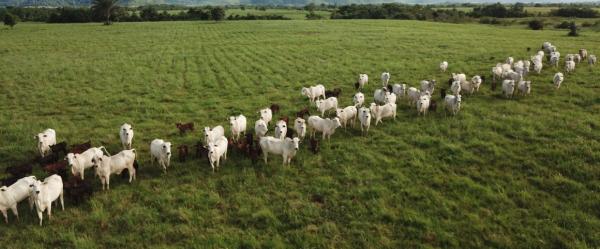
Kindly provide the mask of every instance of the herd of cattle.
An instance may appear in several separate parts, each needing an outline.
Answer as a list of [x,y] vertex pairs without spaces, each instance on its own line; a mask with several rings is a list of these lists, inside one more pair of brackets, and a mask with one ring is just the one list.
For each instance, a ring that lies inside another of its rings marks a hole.
[[[352,98],[353,104],[343,108],[338,108],[338,99],[342,89],[327,90],[321,85],[301,88],[301,94],[310,100],[322,116],[311,115],[308,107],[297,112],[292,128],[288,129],[289,118],[285,115],[276,121],[273,136],[267,136],[274,114],[278,114],[280,107],[277,103],[259,111],[259,117],[254,124],[254,133],[247,132],[247,118],[243,115],[229,117],[231,134],[230,140],[225,135],[225,130],[222,126],[204,127],[204,139],[196,144],[196,157],[208,159],[213,172],[219,168],[221,159],[226,160],[228,151],[232,148],[247,156],[255,163],[261,154],[266,164],[268,154],[282,155],[283,165],[290,164],[300,147],[300,142],[304,141],[308,131],[309,137],[309,148],[314,154],[319,152],[319,140],[315,137],[317,132],[322,133],[322,140],[331,138],[337,128],[350,126],[354,127],[358,119],[362,134],[367,135],[373,118],[376,126],[386,118],[396,118],[396,99],[405,98],[411,106],[416,106],[417,114],[425,114],[429,111],[436,111],[437,103],[432,97],[436,86],[436,80],[422,80],[419,87],[409,87],[405,84],[388,84],[391,77],[389,71],[381,74],[382,88],[375,89],[373,101],[367,108],[365,104],[365,96],[362,92],[369,80],[367,74],[360,74],[355,85],[357,92]],[[13,176],[3,179],[0,189],[0,210],[8,224],[7,210],[11,209],[18,220],[17,204],[28,198],[30,209],[36,208],[41,226],[43,218],[42,214],[46,209],[50,219],[52,203],[59,200],[64,211],[64,193],[77,203],[92,194],[91,184],[84,180],[85,170],[92,168],[100,180],[103,189],[110,189],[110,177],[114,174],[120,175],[126,169],[130,181],[135,180],[138,168],[136,150],[132,148],[134,130],[130,124],[125,123],[120,127],[119,134],[123,150],[112,156],[103,146],[92,147],[90,141],[72,146],[68,151],[66,142],[57,143],[55,130],[48,129],[36,135],[37,147],[40,156],[36,160],[50,176],[41,181],[32,175],[33,162],[7,168],[6,172]],[[497,79],[503,79],[501,89],[504,96],[511,98],[516,91],[527,96],[531,89],[531,82],[524,79],[528,76],[532,63],[535,72],[539,74],[542,70],[544,55],[551,66],[557,67],[560,59],[560,54],[552,44],[545,42],[540,50],[529,60],[514,61],[512,57],[492,68],[491,90],[495,92]],[[455,116],[460,110],[462,93],[472,94],[478,91],[486,77],[477,75],[468,80],[466,75],[452,73],[452,77],[448,80],[449,95],[446,88],[441,88],[441,98],[447,110]],[[151,161],[158,163],[165,173],[170,165],[172,143],[156,138],[150,145]],[[575,69],[575,65],[587,59],[589,66],[596,65],[596,55],[589,55],[585,49],[581,49],[578,54],[568,54],[565,58],[565,72],[572,73]],[[180,161],[185,161],[190,150],[187,145],[177,146]],[[194,123],[176,123],[181,134],[194,130]],[[560,72],[555,74],[553,82],[557,89],[561,86],[565,76]],[[438,66],[443,73],[448,69],[448,62],[444,61]],[[330,111],[335,111],[335,117],[331,118],[325,117]],[[69,167],[72,176],[67,178]]]

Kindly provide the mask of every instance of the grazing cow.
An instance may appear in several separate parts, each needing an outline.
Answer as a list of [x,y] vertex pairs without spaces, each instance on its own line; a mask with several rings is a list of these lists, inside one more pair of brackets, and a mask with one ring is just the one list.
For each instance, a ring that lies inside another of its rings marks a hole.
[[588,57],[588,53],[586,49],[579,49],[579,54],[581,58],[582,59],[586,59]]
[[421,95],[421,91],[417,89],[414,87],[410,87],[408,90],[408,94],[409,104],[411,105],[416,104],[416,103],[418,99]]
[[319,84],[319,85],[307,87],[303,87],[301,91],[302,95],[308,97],[311,102],[313,102],[321,97],[325,98],[325,88],[323,85]]
[[61,152],[65,155],[68,153],[67,150],[67,144],[64,140],[63,142],[57,143],[53,145],[50,145],[51,154],[52,153],[58,154],[57,155],[58,157],[60,151]]
[[597,59],[596,55],[589,55],[588,58],[588,64],[591,66],[595,65],[597,61]]
[[363,93],[359,92],[353,96],[353,102],[356,107],[361,107],[364,103],[365,98]]
[[[204,146],[202,142],[198,141],[195,146],[196,150],[196,158],[207,158],[208,152],[207,148]],[[246,135],[250,135],[252,134],[248,134]]]
[[285,121],[281,120],[280,120],[276,123],[275,132],[275,137],[280,139],[284,139],[287,132],[287,124]]
[[381,104],[385,103],[385,100],[386,94],[388,91],[388,89],[384,87],[385,88],[380,89],[376,89],[374,93],[374,101],[377,103]]
[[244,133],[245,135],[247,124],[247,120],[245,116],[243,115],[240,115],[236,116],[230,116],[229,119],[231,127],[232,139],[235,141],[237,141],[242,133]]
[[[523,75],[526,76],[529,74],[531,66],[531,62],[529,60],[525,60],[527,61],[524,61],[524,68],[523,66],[524,70]],[[484,80],[486,79],[481,78]]]
[[480,86],[482,82],[482,77],[478,75],[474,76],[471,80],[471,85],[474,90],[474,91],[478,91]]
[[68,198],[74,200],[76,204],[78,204],[91,197],[93,193],[93,189],[89,182],[84,181],[77,177],[73,176],[66,182],[64,182],[64,192]]
[[[165,141],[161,139],[154,139],[151,143],[150,147],[152,166],[156,160],[163,169],[166,174],[167,169],[170,165],[171,151],[171,143]],[[208,143],[214,141],[211,136],[211,139],[207,139]],[[222,133],[217,139],[224,137]]]
[[[18,179],[14,184],[8,186],[4,186],[0,187],[0,210],[4,217],[6,223],[8,223],[8,219],[7,210],[11,209],[14,215],[19,219],[17,206],[18,202],[30,197],[30,185],[34,183],[37,180],[35,176],[29,176]],[[28,202],[31,209],[33,205],[31,197]]]
[[325,93],[325,98],[334,97],[339,97],[342,91],[340,88],[335,88],[332,90],[326,90]]
[[389,72],[383,72],[381,75],[382,85],[383,87],[387,87],[391,76]]
[[566,61],[565,64],[565,71],[568,73],[570,73],[574,71],[575,69],[575,62],[573,61]]
[[324,119],[318,116],[310,116],[307,121],[309,127],[311,132],[311,137],[314,137],[317,131],[322,133],[322,137],[323,141],[326,137],[329,141],[331,136],[335,131],[339,126],[340,128],[341,124],[340,119],[336,117],[336,118],[332,119],[326,118]]
[[44,179],[44,183],[38,180],[33,182],[30,186],[32,199],[35,204],[40,226],[42,226],[43,217],[43,213],[47,208],[47,212],[50,220],[52,218],[52,214],[51,210],[52,206],[52,203],[60,198],[60,202],[63,212],[64,210],[64,204],[63,185],[62,178],[57,175],[52,175]]
[[62,177],[67,177],[67,161],[63,160],[52,164],[45,165],[43,168],[43,170],[49,174],[57,174],[61,176]]
[[259,138],[265,136],[268,130],[268,127],[267,122],[266,122],[262,119],[260,119],[255,122],[255,128],[254,126],[255,133],[258,139]]
[[[131,149],[132,145],[132,141],[134,134],[134,133],[133,129],[131,125],[127,123],[125,123],[121,126],[119,134],[123,149]],[[192,126],[193,128],[193,123]],[[181,127],[180,130],[181,132]]]
[[461,103],[461,95],[447,95],[445,99],[445,101],[446,109],[452,113],[454,115],[455,115],[460,111]]
[[273,103],[269,108],[269,110],[270,108],[273,114],[277,114],[280,110],[280,108],[279,104],[277,104]]
[[447,89],[446,88],[442,88],[441,91],[440,95],[442,100],[446,99],[445,98]]
[[306,116],[310,116],[310,112],[308,107],[306,107],[301,110],[297,112],[296,113],[296,117],[303,118]]
[[[93,161],[97,176],[99,177],[102,184],[102,189],[105,190],[105,188],[110,191],[110,175],[115,174],[120,175],[123,170],[127,169],[129,176],[129,183],[136,179],[136,170],[134,166],[136,155],[135,148],[130,150],[124,150],[112,156],[106,156],[96,157],[91,161]],[[170,144],[169,147],[170,150]]]
[[[459,81],[462,85],[462,83],[467,82],[467,80],[466,75],[462,73],[458,74],[452,73],[452,77],[453,81]],[[509,68],[510,70],[510,65]]]
[[311,138],[310,141],[310,151],[314,153],[312,154],[317,154],[319,151],[320,150],[319,145],[319,140],[314,138]]
[[66,158],[69,166],[71,167],[71,174],[75,176],[79,175],[83,181],[84,179],[84,173],[85,169],[91,168],[93,166],[92,159],[95,157],[100,157],[105,153],[110,156],[103,146],[99,147],[93,147],[80,154],[71,153],[67,154]]
[[69,153],[80,154],[91,148],[91,141],[87,141],[87,142],[80,144],[72,145],[71,149],[69,152]]
[[268,136],[269,137],[261,137],[259,143],[263,153],[264,159],[265,164],[267,164],[267,158],[269,153],[278,155],[282,155],[283,159],[283,165],[285,166],[286,164],[291,165],[291,160],[296,154],[299,149],[299,139],[297,138],[289,139],[291,138],[286,138],[283,140],[276,138]]
[[259,111],[260,115],[260,119],[264,120],[268,125],[272,119],[273,116],[272,111],[270,108],[264,108]]
[[338,101],[337,98],[333,97],[328,98],[323,100],[318,100],[315,102],[317,109],[321,112],[322,116],[324,116],[326,111],[333,109],[337,109],[338,105]]
[[561,85],[564,80],[564,77],[562,73],[560,72],[559,72],[555,74],[553,78],[553,82],[557,90],[558,89],[559,89]]
[[33,168],[31,163],[24,163],[24,164],[16,166],[11,166],[6,168],[5,171],[5,172],[18,177],[22,177],[26,175],[30,175],[32,172]]
[[440,63],[439,67],[441,72],[446,72],[446,71],[448,67],[448,62],[446,61],[444,61]]
[[178,157],[180,162],[185,162],[187,158],[189,155],[189,147],[186,145],[181,145],[177,147],[178,151]]
[[[396,115],[397,105],[392,103],[390,103],[383,105],[378,105],[374,103],[371,103],[370,108],[370,110],[373,115],[375,119],[375,123],[376,127],[380,121],[382,124],[382,119],[385,118],[389,117],[393,117],[394,121],[396,119]],[[424,95],[422,96],[426,96],[428,95]]]
[[[184,135],[187,131],[193,132],[195,128],[194,127],[194,123],[192,122],[188,122],[190,123],[177,123],[175,124],[178,129],[179,129],[180,133],[180,135]],[[133,134],[133,129],[132,132]]]
[[434,80],[426,81],[428,80],[424,80],[420,82],[421,90],[423,92],[428,91],[432,94],[434,93],[435,85],[436,81]]
[[299,117],[295,119],[294,124],[294,129],[298,135],[298,137],[302,140],[303,140],[306,134],[306,123],[305,119]]
[[508,57],[506,61],[506,64],[513,65],[514,61],[514,58],[512,57]]
[[227,139],[223,137],[222,137],[208,144],[208,158],[213,172],[214,174],[215,168],[220,168],[220,161],[222,157],[224,161],[225,160],[227,159],[227,150],[228,148],[227,143]]
[[358,85],[358,86],[357,90],[358,89],[362,90],[364,87],[364,85],[368,84],[368,75],[366,74],[359,74],[359,77],[357,81]]
[[384,103],[391,103],[396,104],[397,96],[395,93],[386,92],[385,100]]
[[356,106],[350,106],[343,108],[344,109],[338,108],[336,111],[336,115],[339,119],[343,127],[346,128],[347,126],[348,121],[350,121],[353,128],[355,123],[355,122],[358,110],[357,110]]
[[[431,100],[430,96],[426,95],[421,95],[417,103],[417,108],[418,114],[421,114],[426,115],[430,105],[430,100]],[[447,95],[446,97],[448,97]]]
[[437,108],[437,104],[435,100],[434,99],[430,99],[430,104],[428,110],[429,111],[436,112]]
[[204,128],[205,138],[205,144],[209,144],[210,142],[214,141],[219,138],[224,136],[224,129],[222,126],[218,125],[219,126],[216,126],[211,129],[210,127],[206,127]]
[[554,55],[551,55],[550,61],[549,64],[555,67],[558,67],[559,61],[560,60],[558,56]]
[[361,107],[359,110],[358,115],[359,120],[361,124],[361,133],[368,135],[368,131],[370,127],[371,117],[370,109],[369,109],[365,107]]
[[455,95],[461,94],[460,93],[460,92],[462,88],[460,81],[453,81],[452,86],[450,88],[451,92]]
[[543,67],[543,63],[540,61],[533,61],[534,65],[534,71],[538,74],[540,74]]
[[[501,66],[500,65],[496,65],[496,66],[492,68],[492,79],[494,83],[496,80],[497,79],[501,79],[503,74],[503,70]],[[451,85],[454,80],[452,79],[451,79],[451,82],[449,82]]]
[[50,146],[56,144],[56,134],[55,130],[51,129],[47,129],[40,133],[39,133],[33,138],[37,140],[37,148],[42,158],[50,152]]
[[528,95],[530,94],[531,86],[531,81],[520,81],[517,85],[517,89],[518,93],[522,94],[523,95]]
[[397,96],[402,97],[406,96],[407,87],[406,84],[394,84],[392,87],[392,92],[397,95]]
[[515,81],[513,80],[504,80],[502,86],[502,92],[505,97],[509,98],[513,96],[515,85]]

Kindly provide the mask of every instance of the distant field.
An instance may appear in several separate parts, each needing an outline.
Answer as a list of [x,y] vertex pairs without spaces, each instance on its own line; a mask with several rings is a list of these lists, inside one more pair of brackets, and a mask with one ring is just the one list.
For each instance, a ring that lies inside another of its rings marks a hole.
[[[304,10],[280,9],[266,9],[265,11],[257,10],[253,8],[246,8],[245,10],[237,9],[227,9],[226,12],[228,16],[232,14],[244,15],[248,14],[259,15],[281,15],[296,20],[301,20],[305,19],[307,13],[309,12]],[[323,16],[324,18],[329,19],[331,13],[327,11],[315,11],[315,13]]]
[[[552,41],[563,55],[585,47],[593,54],[600,54],[600,32],[584,32],[578,38],[567,37],[564,31],[532,31],[517,27],[390,20],[289,21],[116,23],[110,27],[97,24],[46,24],[20,23],[12,30],[0,27],[0,178],[7,167],[35,156],[35,143],[31,136],[48,127],[56,129],[59,139],[74,143],[90,140],[96,145],[105,145],[112,154],[121,150],[117,132],[122,122],[132,123],[136,133],[133,144],[140,158],[138,180],[130,184],[119,176],[111,178],[111,191],[98,192],[88,201],[78,206],[68,199],[65,212],[54,206],[52,220],[39,227],[37,218],[24,203],[19,204],[20,223],[10,214],[10,224],[0,224],[0,248],[441,248],[600,248],[600,97],[599,66],[578,65],[576,72],[567,76],[560,90],[555,90],[550,79],[560,68],[545,66],[541,75],[531,74],[532,96],[507,99],[490,89],[490,68],[510,55],[518,59],[529,58],[544,41]],[[299,93],[302,86],[318,84],[343,89],[340,106],[350,105],[357,74],[368,73],[371,79],[366,89],[367,103],[371,103],[373,91],[381,86],[379,75],[384,71],[392,72],[391,82],[417,86],[420,80],[435,78],[438,83],[434,97],[438,102],[438,111],[421,118],[402,98],[398,102],[398,118],[370,128],[369,137],[361,137],[359,128],[338,129],[329,142],[322,142],[320,154],[311,154],[305,141],[290,167],[282,167],[280,156],[269,155],[269,164],[256,164],[232,151],[219,172],[212,174],[208,162],[194,159],[184,163],[177,162],[177,145],[192,145],[202,137],[201,127],[222,124],[229,136],[228,115],[242,113],[249,117],[249,129],[257,118],[256,111],[274,102],[282,105],[281,115],[293,116],[295,112],[310,103]],[[461,112],[454,118],[444,111],[439,95],[452,71],[488,76],[480,92],[472,96],[463,95]],[[172,167],[166,175],[149,160],[149,142],[156,137],[174,142]],[[180,137],[173,123],[195,121],[197,131]],[[437,66],[444,59],[450,63],[448,73],[440,73]],[[98,191],[100,182],[90,171],[86,176]],[[46,176],[38,167],[34,173],[39,177]]]
[[[558,9],[558,7],[525,7],[525,10],[530,13],[536,14],[546,14],[550,12],[550,11],[554,9]],[[474,9],[471,7],[456,7],[455,9],[459,10],[460,11],[470,12]],[[450,7],[446,7],[448,8],[435,8],[438,9],[454,9]],[[600,8],[592,8],[599,11],[600,11]]]

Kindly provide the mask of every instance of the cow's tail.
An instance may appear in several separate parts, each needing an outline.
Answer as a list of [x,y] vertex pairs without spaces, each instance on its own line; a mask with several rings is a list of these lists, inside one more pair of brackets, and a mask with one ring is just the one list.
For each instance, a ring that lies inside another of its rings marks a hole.
[[97,147],[100,149],[110,157],[111,155],[106,149],[104,146],[99,146],[101,147]]

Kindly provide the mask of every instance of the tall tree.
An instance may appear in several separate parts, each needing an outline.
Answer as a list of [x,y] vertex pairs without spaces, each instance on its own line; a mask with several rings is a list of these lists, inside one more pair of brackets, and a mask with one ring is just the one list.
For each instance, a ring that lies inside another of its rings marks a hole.
[[3,20],[4,24],[5,25],[10,26],[12,28],[16,25],[17,19],[17,17],[10,13],[6,13]]
[[117,2],[118,4],[118,0],[93,0],[91,10],[95,13],[106,18],[104,24],[106,25],[110,25],[111,23],[111,16],[115,11],[118,7]]

